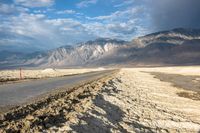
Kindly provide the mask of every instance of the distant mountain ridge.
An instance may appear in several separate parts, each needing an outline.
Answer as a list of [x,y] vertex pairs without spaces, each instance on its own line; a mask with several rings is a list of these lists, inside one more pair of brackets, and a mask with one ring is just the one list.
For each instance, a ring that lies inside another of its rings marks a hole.
[[[99,38],[95,40],[79,43],[73,46],[65,46],[52,50],[45,52],[35,52],[31,54],[9,53],[10,54],[3,53],[5,54],[0,53],[3,58],[0,58],[0,62],[1,68],[12,67],[17,67],[21,66],[26,67],[89,67],[112,66],[121,67],[125,66],[158,65],[179,65],[200,64],[199,58],[200,56],[200,29],[186,29],[180,28],[167,31],[163,31],[136,38],[130,42],[125,41],[116,39],[103,38]],[[18,56],[11,56],[16,55]]]
[[28,60],[27,64],[32,64],[35,66],[39,65],[42,66],[46,67],[46,66],[50,67],[51,66],[55,67],[60,66],[66,66],[70,67],[75,66],[83,66],[87,64],[102,58],[108,55],[110,55],[117,49],[125,46],[127,43],[126,41],[111,39],[105,39],[101,38],[93,41],[83,42],[85,43],[80,43],[74,46],[67,46],[61,47],[55,50],[49,51],[46,56],[42,56]]

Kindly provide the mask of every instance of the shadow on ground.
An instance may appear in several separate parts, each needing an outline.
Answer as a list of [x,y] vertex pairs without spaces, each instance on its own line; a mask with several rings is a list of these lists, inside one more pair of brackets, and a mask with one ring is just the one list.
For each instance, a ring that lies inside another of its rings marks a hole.
[[[100,112],[94,109],[85,113],[79,118],[80,120],[78,124],[70,126],[73,131],[80,133],[103,133],[120,132],[124,133],[129,132],[119,123],[125,123],[131,127],[132,129],[136,129],[137,128],[139,132],[142,131],[149,132],[153,132],[152,129],[141,124],[137,120],[129,122],[125,122],[123,119],[125,116],[126,115],[124,111],[119,107],[105,100],[103,95],[101,93],[94,98],[93,103],[96,107],[94,108],[99,108],[101,111]],[[116,86],[114,85],[113,81],[109,81],[109,82],[107,85],[103,86],[102,92],[105,93],[109,94],[107,95],[113,96],[119,93],[120,93],[121,90],[118,90]]]
[[[119,107],[105,100],[102,95],[97,95],[93,102],[95,105],[96,106],[104,110],[105,112],[105,114],[102,114],[94,110],[92,112],[92,114],[88,114],[89,113],[84,114],[84,116],[80,119],[82,120],[86,123],[82,124],[80,121],[80,123],[76,125],[73,125],[71,126],[72,130],[73,130],[80,133],[81,132],[102,132],[107,132],[109,133],[111,128],[113,129],[117,128],[120,132],[127,132],[126,130],[121,127],[119,130],[118,127],[120,127],[119,122],[122,121],[122,120],[124,113]],[[109,123],[104,123],[103,118],[103,117],[107,118]],[[99,118],[93,116],[93,114],[99,117]]]
[[[96,95],[92,101],[93,105],[90,109],[81,115],[77,115],[78,123],[77,121],[73,124],[69,125],[71,129],[66,128],[67,132],[69,130],[80,133],[103,133],[120,132],[125,133],[129,131],[128,131],[127,126],[131,128],[128,128],[135,131],[142,132],[153,132],[154,129],[152,129],[141,124],[138,119],[134,120],[126,116],[128,114],[122,110],[122,108],[104,99],[104,95],[114,96],[120,95],[121,90],[119,90],[114,82],[121,82],[118,78],[114,81],[111,80],[103,86],[101,92],[97,95]],[[10,128],[6,132],[29,132],[31,128],[33,132],[36,131],[42,132],[45,130],[49,130],[57,132],[62,127],[66,126],[66,122],[70,121],[67,113],[73,112],[71,113],[76,112],[76,106],[84,106],[84,104],[78,104],[83,100],[92,96],[91,91],[95,88],[91,88],[78,94],[72,98],[64,98],[55,103],[50,106],[46,107],[43,111],[39,112],[32,113],[32,117],[27,118],[27,115],[24,120],[19,121],[16,125],[2,125]],[[124,120],[125,118],[131,120]],[[127,125],[126,127],[123,124]],[[0,129],[1,125],[0,123]]]

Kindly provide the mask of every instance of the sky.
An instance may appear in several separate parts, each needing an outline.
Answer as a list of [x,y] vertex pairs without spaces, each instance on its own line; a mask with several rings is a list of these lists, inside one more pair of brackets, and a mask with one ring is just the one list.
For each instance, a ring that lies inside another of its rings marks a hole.
[[66,45],[73,45],[79,42],[82,42],[99,38],[115,38],[129,41],[136,37],[163,30],[169,30],[175,28],[200,28],[200,0],[0,0],[0,50],[28,51],[47,50]]

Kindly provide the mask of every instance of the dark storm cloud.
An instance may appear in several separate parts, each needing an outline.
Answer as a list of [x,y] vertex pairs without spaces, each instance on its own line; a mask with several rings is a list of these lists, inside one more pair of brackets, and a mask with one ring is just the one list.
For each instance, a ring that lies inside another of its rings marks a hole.
[[163,30],[175,28],[179,27],[188,28],[200,28],[200,0],[148,0],[147,4],[149,9],[150,9],[150,16],[151,22],[155,28],[155,30]]

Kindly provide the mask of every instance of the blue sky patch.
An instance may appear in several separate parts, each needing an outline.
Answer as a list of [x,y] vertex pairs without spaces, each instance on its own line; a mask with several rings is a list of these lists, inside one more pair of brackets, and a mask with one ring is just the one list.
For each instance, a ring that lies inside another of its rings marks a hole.
[[[200,28],[200,20],[196,18],[200,12],[198,6],[200,2],[193,0],[190,1],[186,0],[176,0],[176,3],[172,0],[164,0],[160,1],[156,0],[0,0],[0,46],[5,45],[14,47],[21,46],[31,46],[36,49],[50,49],[65,45],[73,45],[79,42],[95,39],[100,37],[121,39],[129,41],[138,36],[140,36],[157,31],[180,27],[195,28]],[[181,13],[187,14],[185,16]],[[193,9],[188,11],[189,8]]]

